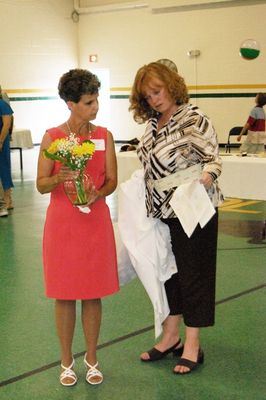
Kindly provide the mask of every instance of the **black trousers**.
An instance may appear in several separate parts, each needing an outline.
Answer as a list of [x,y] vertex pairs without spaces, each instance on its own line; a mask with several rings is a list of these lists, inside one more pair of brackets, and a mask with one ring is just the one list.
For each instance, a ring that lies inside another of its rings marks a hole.
[[218,230],[218,212],[216,209],[216,213],[203,229],[198,225],[190,238],[188,238],[177,218],[162,219],[162,221],[168,225],[170,230],[172,248],[176,261],[178,272],[165,282],[165,287],[170,310],[170,315],[177,315],[182,314],[186,326],[193,327],[204,327],[214,325],[215,315],[215,301],[216,267],[217,242]]

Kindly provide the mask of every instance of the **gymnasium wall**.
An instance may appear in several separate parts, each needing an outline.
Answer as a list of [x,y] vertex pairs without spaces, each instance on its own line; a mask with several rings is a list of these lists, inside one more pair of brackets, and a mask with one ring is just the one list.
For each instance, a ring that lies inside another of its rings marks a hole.
[[[108,97],[104,99],[108,116],[103,121],[113,133],[116,140],[125,140],[141,135],[145,126],[136,124],[128,110],[130,89],[137,69],[144,64],[160,58],[170,58],[177,64],[180,74],[184,77],[189,88],[192,102],[202,108],[211,118],[215,126],[221,143],[226,141],[227,133],[232,126],[244,124],[250,110],[253,106],[255,94],[260,91],[266,91],[266,50],[265,27],[266,6],[265,2],[254,1],[254,5],[250,5],[207,9],[195,9],[162,13],[153,11],[150,5],[156,1],[146,1],[147,7],[119,11],[98,7],[96,12],[83,12],[79,10],[79,22],[74,22],[71,17],[74,7],[73,0],[0,0],[0,50],[1,54],[0,73],[0,83],[11,99],[11,105],[15,113],[15,125],[19,128],[31,128],[34,142],[39,143],[46,128],[56,125],[68,116],[67,110],[63,102],[57,97],[57,85],[59,77],[68,69],[79,66],[90,69],[107,77],[109,86]],[[245,60],[239,56],[240,43],[249,38],[256,39],[260,45],[261,51],[259,57],[253,60]],[[195,49],[201,50],[198,58],[188,58],[187,51]],[[98,59],[96,63],[90,62],[89,56],[96,54]],[[190,0],[191,3],[204,3]]]
[[47,128],[58,124],[66,114],[66,108],[63,102],[58,99],[57,92],[58,79],[66,69],[78,66],[78,34],[77,25],[72,22],[71,15],[73,8],[73,0],[58,0],[54,1],[44,0],[0,0],[0,81],[3,91],[6,91],[11,101],[11,106],[14,111],[15,128],[27,128],[31,129],[34,143],[40,143],[42,136]]
[[[260,91],[266,91],[266,45],[265,28],[266,4],[164,13],[153,13],[151,7],[121,12],[110,12],[80,15],[79,26],[79,43],[80,65],[89,69],[91,65],[110,69],[111,105],[111,128],[116,138],[130,138],[140,135],[145,127],[132,121],[132,115],[128,113],[128,96],[137,69],[144,64],[160,58],[170,58],[177,64],[180,74],[185,78],[191,97],[191,101],[203,109],[212,119],[217,131],[220,143],[226,141],[228,131],[232,126],[244,124],[254,101],[255,94]],[[253,60],[245,60],[239,56],[240,43],[249,38],[257,39],[262,49],[259,57]],[[199,49],[201,53],[197,58],[188,58],[187,51]],[[98,63],[89,63],[89,54],[98,54]],[[175,1],[175,4],[184,3]]]

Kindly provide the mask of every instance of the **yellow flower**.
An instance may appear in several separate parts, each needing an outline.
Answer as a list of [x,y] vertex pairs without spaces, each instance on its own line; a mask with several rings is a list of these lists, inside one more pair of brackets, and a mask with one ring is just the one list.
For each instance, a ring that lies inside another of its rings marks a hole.
[[57,140],[53,141],[47,150],[50,154],[56,154],[59,150],[61,148],[65,145],[66,141],[65,139],[55,139]]
[[43,153],[45,158],[49,158],[55,161],[58,161],[66,165],[73,170],[82,170],[85,168],[87,161],[91,158],[95,151],[95,144],[90,141],[85,141],[81,143],[79,139],[75,135],[71,135],[67,138],[57,139],[51,143],[48,149],[45,149]]
[[95,144],[91,142],[84,142],[80,145],[77,145],[73,146],[72,151],[72,155],[81,157],[82,156],[91,156],[94,152],[95,148]]

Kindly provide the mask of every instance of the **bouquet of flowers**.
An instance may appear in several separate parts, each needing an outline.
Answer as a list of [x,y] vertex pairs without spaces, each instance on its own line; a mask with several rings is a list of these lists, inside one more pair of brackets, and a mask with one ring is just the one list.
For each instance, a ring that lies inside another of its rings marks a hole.
[[78,176],[72,181],[68,181],[64,182],[64,189],[70,200],[74,205],[78,206],[83,205],[88,203],[88,192],[93,188],[93,184],[90,178],[84,174],[84,171],[87,161],[92,158],[95,151],[95,144],[89,140],[79,141],[81,140],[72,133],[68,136],[70,137],[57,139],[51,143],[48,149],[45,149],[43,153],[45,158],[51,159],[59,162],[67,166],[72,170],[75,170],[80,172]]
[[48,149],[44,149],[44,156],[47,158],[58,161],[69,167],[72,170],[76,170],[83,171],[86,165],[87,160],[91,158],[94,153],[95,149],[95,144],[89,140],[84,140],[81,144],[78,137],[77,137],[72,133],[66,138],[57,139],[52,142]]

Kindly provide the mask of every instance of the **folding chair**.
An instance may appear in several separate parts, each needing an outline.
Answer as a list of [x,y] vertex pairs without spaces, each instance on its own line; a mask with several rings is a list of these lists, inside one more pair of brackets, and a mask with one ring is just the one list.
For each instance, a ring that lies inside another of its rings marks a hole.
[[237,126],[232,128],[231,128],[228,135],[227,143],[225,147],[226,147],[226,153],[229,152],[229,153],[231,152],[231,148],[238,148],[239,146],[239,144],[235,142],[232,143],[231,140],[232,136],[239,136],[240,133],[243,127]]

